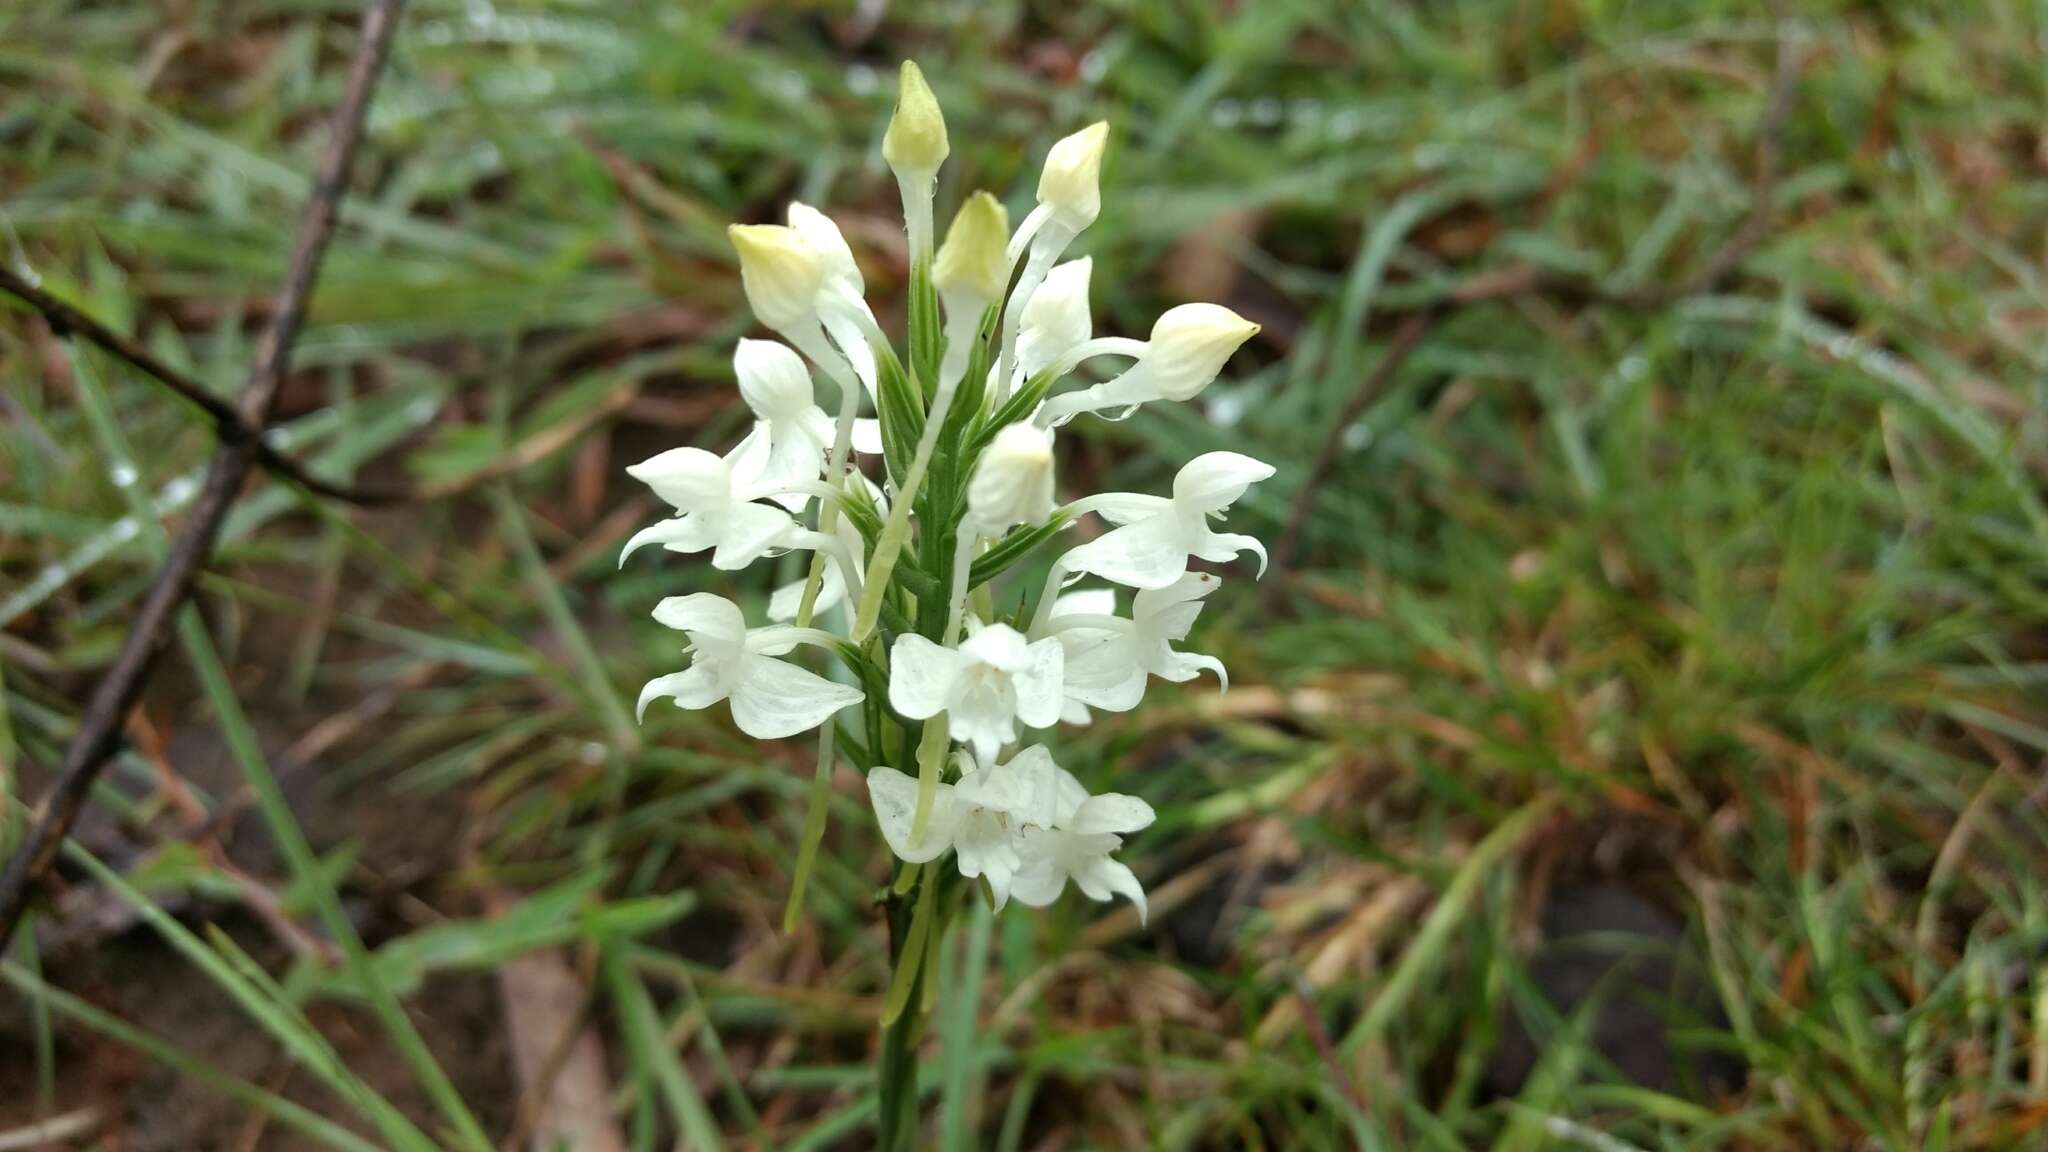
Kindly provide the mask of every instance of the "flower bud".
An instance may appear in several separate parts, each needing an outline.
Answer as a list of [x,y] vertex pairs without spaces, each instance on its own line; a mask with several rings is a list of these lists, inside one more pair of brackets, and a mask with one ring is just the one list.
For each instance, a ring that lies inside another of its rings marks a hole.
[[949,143],[942,113],[935,96],[915,62],[905,60],[901,66],[898,100],[884,137],[882,148],[884,158],[899,179],[928,181],[933,178],[949,154]]
[[775,225],[730,225],[727,232],[740,258],[743,287],[752,310],[765,325],[778,329],[790,328],[815,312],[816,298],[825,278],[826,266],[815,248],[794,229]]
[[1244,319],[1226,307],[1206,303],[1192,303],[1169,309],[1154,323],[1143,362],[1150,382],[1162,396],[1179,401],[1191,399],[1211,383],[1237,348],[1260,330],[1260,326]]
[[733,361],[739,389],[745,402],[759,419],[774,421],[796,420],[815,405],[815,394],[811,378],[802,360],[794,351],[776,341],[742,339],[738,342]]
[[1108,123],[1100,121],[1057,141],[1048,152],[1037,191],[1037,201],[1052,207],[1055,220],[1076,233],[1096,220],[1100,209],[1100,168],[1108,131]]
[[1016,524],[1043,522],[1054,511],[1054,473],[1053,432],[1023,420],[1003,427],[983,453],[968,487],[968,521],[985,535],[997,535]]
[[943,296],[976,302],[983,308],[1004,296],[1010,267],[1004,255],[1008,236],[1008,216],[1002,204],[986,191],[977,191],[960,207],[937,254],[932,272],[934,285]]

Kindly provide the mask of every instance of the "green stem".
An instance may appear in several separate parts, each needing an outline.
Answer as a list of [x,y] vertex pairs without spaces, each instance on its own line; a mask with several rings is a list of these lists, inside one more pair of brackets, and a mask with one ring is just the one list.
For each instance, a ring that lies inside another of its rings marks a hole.
[[878,1152],[906,1152],[914,1148],[917,1125],[917,1051],[925,1016],[916,1006],[922,1003],[922,983],[931,977],[924,962],[928,950],[923,937],[933,930],[931,905],[939,876],[927,869],[914,895],[896,895],[888,899],[890,946],[891,989],[907,981],[901,992],[911,1006],[882,1025],[879,1077]]

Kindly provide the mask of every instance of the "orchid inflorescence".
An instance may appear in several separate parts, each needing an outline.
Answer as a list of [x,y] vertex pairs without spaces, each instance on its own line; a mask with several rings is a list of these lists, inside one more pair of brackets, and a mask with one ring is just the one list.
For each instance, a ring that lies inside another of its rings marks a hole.
[[[1099,175],[1108,129],[1098,122],[1051,146],[1031,211],[1013,232],[1001,202],[984,191],[965,198],[937,251],[932,248],[936,176],[949,151],[945,123],[920,71],[907,61],[882,150],[902,192],[911,267],[907,347],[898,352],[863,299],[863,275],[839,229],[819,210],[792,203],[785,225],[732,225],[748,304],[781,341],[740,340],[733,370],[756,423],[726,455],[688,447],[665,451],[627,470],[675,510],[631,539],[625,555],[652,543],[677,553],[707,553],[720,571],[800,549],[812,554],[806,578],[773,594],[768,625],[749,627],[738,604],[707,592],[663,599],[653,616],[688,637],[689,667],[647,683],[638,709],[663,696],[690,710],[728,701],[734,724],[760,740],[818,730],[819,773],[790,908],[793,914],[821,832],[835,745],[863,769],[880,832],[909,871],[952,853],[961,876],[982,880],[993,902],[1046,906],[1071,882],[1096,901],[1123,894],[1145,914],[1144,890],[1114,852],[1155,817],[1145,801],[1116,793],[1093,795],[1029,733],[1136,707],[1152,677],[1179,682],[1226,671],[1216,658],[1177,650],[1219,578],[1189,565],[1265,553],[1257,539],[1215,531],[1212,522],[1273,468],[1236,452],[1209,452],[1184,465],[1167,496],[1109,492],[1056,502],[1056,429],[1083,413],[1119,420],[1144,403],[1193,399],[1258,327],[1217,304],[1186,304],[1162,314],[1146,340],[1092,335],[1089,258],[1060,259],[1100,212]],[[993,584],[1023,558],[1090,513],[1111,527],[1057,558],[1042,588],[1003,609]],[[836,680],[799,664],[799,648],[820,648],[847,670]],[[1084,364],[1127,361],[1100,383],[1061,388]],[[816,403],[813,369],[837,388],[836,418]],[[880,456],[879,488],[858,468],[859,456]],[[1119,588],[1132,590],[1128,615],[1118,615]],[[834,716],[857,707],[861,722],[842,725]],[[1105,584],[1068,590],[1090,576]]]

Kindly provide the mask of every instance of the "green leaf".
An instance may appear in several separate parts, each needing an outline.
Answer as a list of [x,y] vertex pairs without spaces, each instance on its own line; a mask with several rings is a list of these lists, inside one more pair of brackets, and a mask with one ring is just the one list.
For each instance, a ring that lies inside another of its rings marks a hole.
[[1071,518],[1062,512],[1042,524],[1021,526],[1008,533],[985,553],[973,561],[969,577],[970,590],[993,580],[1071,523]]

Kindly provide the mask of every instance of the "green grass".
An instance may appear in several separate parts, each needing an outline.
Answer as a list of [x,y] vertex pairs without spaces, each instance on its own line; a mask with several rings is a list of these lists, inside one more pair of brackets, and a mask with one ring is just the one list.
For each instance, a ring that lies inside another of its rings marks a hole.
[[[1130,852],[1155,896],[1152,930],[1086,901],[958,921],[945,942],[924,1086],[930,1138],[950,1148],[2025,1148],[2048,1115],[2048,829],[2037,782],[2048,748],[2048,286],[2047,7],[1985,3],[1793,4],[1806,65],[1782,135],[1774,230],[1722,289],[1651,310],[1535,295],[1447,314],[1367,407],[1318,495],[1296,573],[1277,589],[1229,580],[1196,640],[1231,666],[1233,691],[1155,689],[1140,712],[1063,733],[1063,763],[1152,801],[1162,818]],[[220,692],[281,745],[350,710],[372,708],[319,765],[347,806],[427,792],[468,809],[475,861],[434,889],[445,935],[369,942],[397,970],[487,969],[510,948],[565,947],[586,966],[635,1145],[863,1148],[877,1108],[868,1071],[888,973],[873,895],[889,873],[857,780],[842,770],[800,933],[777,933],[810,782],[807,740],[761,750],[709,713],[621,728],[621,703],[678,654],[645,613],[661,595],[716,588],[758,605],[778,578],[615,554],[648,516],[619,469],[663,446],[734,439],[730,343],[751,328],[721,229],[804,197],[841,221],[894,328],[906,287],[892,182],[877,153],[898,58],[920,59],[953,128],[941,213],[977,185],[1022,205],[1049,140],[1099,115],[1115,126],[1093,256],[1097,331],[1136,335],[1190,291],[1220,298],[1268,327],[1200,405],[1070,427],[1061,464],[1069,488],[1155,488],[1194,453],[1231,446],[1279,465],[1231,524],[1273,541],[1327,431],[1399,322],[1469,276],[1524,261],[1621,290],[1684,281],[1743,222],[1780,26],[1755,3],[1453,2],[889,6],[881,25],[798,6],[419,0],[406,17],[283,407],[291,448],[333,475],[460,485],[523,450],[532,463],[428,506],[376,513],[313,506],[267,483],[246,497],[197,600],[214,642],[172,649],[146,713],[163,730],[227,728],[259,784],[271,769]],[[274,0],[175,6],[19,0],[0,11],[0,252],[223,391],[241,378],[353,39],[351,2]],[[0,748],[33,799],[150,575],[158,537],[127,518],[154,510],[173,531],[211,442],[204,424],[147,380],[0,310]],[[1681,1052],[1743,1068],[1723,1091],[1635,1086],[1594,1044],[1586,1005],[1548,1004],[1529,960],[1545,893],[1621,882],[1679,922],[1712,1003],[1650,1005]],[[246,958],[172,923],[265,1030],[348,1097],[355,1084],[301,1008],[359,993],[335,973],[248,973]],[[136,1045],[332,1144],[441,1129],[435,1110],[310,1112],[166,1039]],[[146,754],[117,761],[98,798],[146,846],[186,826]],[[127,1028],[20,951],[6,978],[60,1035]],[[490,885],[584,896],[573,923],[465,925]],[[1535,1034],[1538,1069],[1509,1100],[1483,1074],[1511,1019]],[[1327,1055],[1300,1022],[1305,992],[1326,1030]],[[690,937],[722,944],[710,960],[663,946]]]

